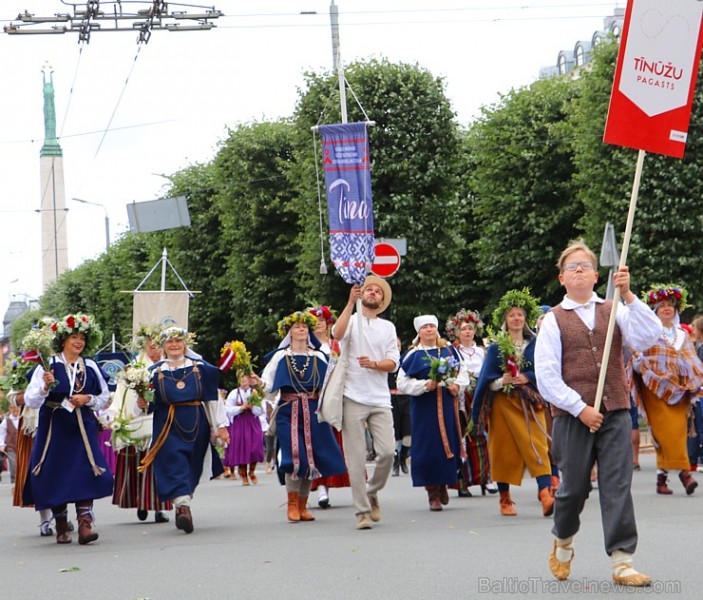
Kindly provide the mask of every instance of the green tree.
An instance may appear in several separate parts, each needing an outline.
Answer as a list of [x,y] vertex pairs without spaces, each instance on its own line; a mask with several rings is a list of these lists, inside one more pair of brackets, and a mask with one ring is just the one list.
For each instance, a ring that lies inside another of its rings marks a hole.
[[531,86],[514,90],[502,97],[497,104],[483,109],[482,116],[469,130],[466,141],[469,158],[468,175],[474,228],[481,233],[470,245],[478,273],[477,287],[482,290],[484,301],[492,308],[507,289],[529,286],[544,302],[555,303],[560,295],[552,265],[561,249],[578,233],[577,222],[583,211],[582,203],[577,200],[573,183],[574,169],[572,161],[571,130],[566,120],[569,105],[575,98],[576,91],[573,81],[565,77],[536,81]]

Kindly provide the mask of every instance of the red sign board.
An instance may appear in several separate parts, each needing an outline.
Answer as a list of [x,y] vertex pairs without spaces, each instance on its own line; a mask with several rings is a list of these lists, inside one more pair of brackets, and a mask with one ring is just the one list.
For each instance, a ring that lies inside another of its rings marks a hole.
[[372,273],[380,277],[389,277],[396,273],[399,268],[401,260],[399,252],[393,245],[385,243],[378,243],[374,245],[375,258],[371,268]]
[[703,3],[686,0],[628,0],[622,37],[604,137],[604,142],[680,158],[684,155],[703,39],[701,24]]

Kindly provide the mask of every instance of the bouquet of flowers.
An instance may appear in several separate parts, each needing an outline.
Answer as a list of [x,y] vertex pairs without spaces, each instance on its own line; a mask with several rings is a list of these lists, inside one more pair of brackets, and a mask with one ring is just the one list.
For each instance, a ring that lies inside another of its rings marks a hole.
[[251,387],[251,393],[247,401],[250,405],[255,406],[261,407],[263,399],[265,395],[262,387],[258,385]]
[[150,443],[151,439],[151,435],[137,436],[133,435],[143,426],[141,422],[129,416],[117,416],[109,425],[111,432],[111,445],[115,452],[129,446],[134,446],[140,450],[146,450]]
[[435,381],[440,385],[451,385],[457,377],[459,371],[460,363],[455,357],[433,357],[428,355],[423,359],[430,362],[430,370],[428,376],[430,380]]
[[6,393],[12,390],[17,391],[22,391],[28,386],[27,376],[34,366],[36,362],[23,359],[21,355],[19,358],[11,354],[7,363],[5,369],[8,374],[0,377],[0,389]]
[[[495,339],[501,359],[503,372],[513,377],[517,376],[523,367],[524,357],[516,351],[514,342],[507,332],[501,332]],[[511,384],[506,384],[503,388],[504,393],[510,393],[514,386]]]
[[248,352],[244,343],[240,341],[233,340],[224,344],[220,351],[220,359],[217,365],[220,370],[226,373],[233,367],[238,371],[250,376],[253,372],[252,358],[250,353]]
[[134,390],[138,397],[144,398],[148,402],[152,402],[154,398],[154,394],[153,385],[151,381],[151,373],[145,364],[138,362],[131,362],[126,365],[123,371],[120,372],[118,376],[119,381],[128,389]]
[[54,333],[49,326],[34,325],[21,342],[21,346],[25,351],[23,357],[25,361],[34,362],[39,362],[45,371],[50,371],[50,358],[53,353],[53,345]]

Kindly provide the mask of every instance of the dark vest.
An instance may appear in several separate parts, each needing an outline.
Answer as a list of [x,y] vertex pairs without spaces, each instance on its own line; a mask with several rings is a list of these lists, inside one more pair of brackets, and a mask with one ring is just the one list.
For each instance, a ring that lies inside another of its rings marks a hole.
[[[594,404],[612,302],[607,301],[595,304],[595,330],[589,330],[574,310],[566,310],[559,306],[552,310],[560,330],[562,347],[562,377],[566,385],[578,392],[584,402],[590,406]],[[615,326],[601,406],[601,412],[630,409],[629,391],[623,360],[622,336],[619,327]],[[552,405],[553,416],[568,414]]]

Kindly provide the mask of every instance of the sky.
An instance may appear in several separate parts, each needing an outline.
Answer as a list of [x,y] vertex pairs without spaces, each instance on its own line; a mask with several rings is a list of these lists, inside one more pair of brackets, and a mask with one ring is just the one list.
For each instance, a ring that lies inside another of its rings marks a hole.
[[[53,69],[58,135],[62,149],[67,203],[69,268],[96,257],[105,249],[105,214],[109,217],[112,242],[128,231],[126,204],[162,198],[169,182],[163,176],[213,158],[228,129],[243,123],[291,116],[307,71],[331,70],[332,52],[329,11],[331,0],[218,0],[209,5],[225,13],[210,31],[184,32],[153,31],[148,43],[138,45],[136,31],[92,32],[89,43],[79,44],[77,32],[60,35],[10,35],[0,32],[0,296],[0,315],[12,299],[38,298],[42,292],[41,266],[39,154],[44,138],[42,67],[47,60]],[[572,50],[577,40],[589,40],[615,8],[625,8],[625,0],[335,0],[339,13],[341,57],[346,64],[358,59],[379,58],[420,65],[446,81],[446,92],[461,124],[467,125],[503,94],[537,80],[541,66],[555,65],[560,49]],[[0,25],[7,25],[25,11],[41,17],[73,12],[67,0],[1,0]],[[152,2],[122,2],[124,9],[148,8]],[[182,4],[169,4],[170,10],[197,11]],[[73,202],[71,198],[82,199],[102,206]],[[102,1],[101,9],[110,10],[110,2]]]

